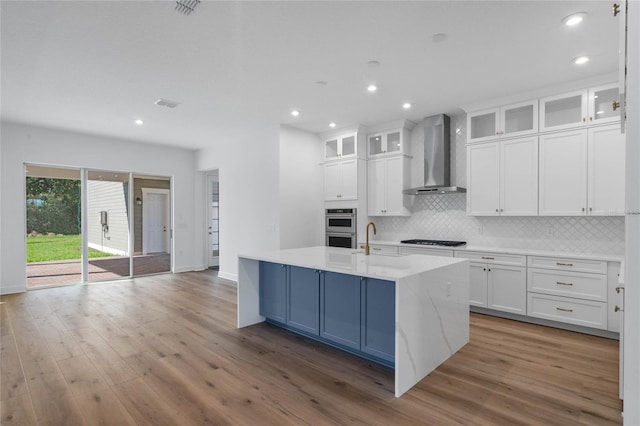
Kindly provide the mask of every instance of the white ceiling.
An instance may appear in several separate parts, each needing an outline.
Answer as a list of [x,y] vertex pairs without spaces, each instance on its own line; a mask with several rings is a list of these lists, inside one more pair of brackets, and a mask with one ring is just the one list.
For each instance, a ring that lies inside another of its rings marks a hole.
[[[416,120],[436,113],[457,113],[462,105],[617,71],[617,20],[612,17],[610,1],[461,1],[365,2],[361,1],[241,2],[204,1],[190,17],[176,13],[173,1],[1,1],[1,119],[196,149],[229,142],[273,124],[286,124],[316,132],[327,132],[330,120],[342,127],[357,124],[370,125],[405,118]],[[586,20],[576,28],[565,27],[560,22],[563,17],[577,11],[589,12]],[[161,97],[182,102],[176,110],[155,106],[154,101]],[[591,62],[579,68],[570,60],[582,54],[591,55]],[[439,44],[431,41],[435,33],[446,33],[448,38]],[[368,93],[365,88],[371,81],[379,86],[377,94]],[[414,105],[409,112],[400,107],[406,100]],[[381,62],[377,69],[366,65],[371,59]],[[295,119],[289,112],[296,107],[302,114]],[[141,128],[132,122],[139,117],[146,122]],[[328,82],[323,88],[314,83],[320,80]]]

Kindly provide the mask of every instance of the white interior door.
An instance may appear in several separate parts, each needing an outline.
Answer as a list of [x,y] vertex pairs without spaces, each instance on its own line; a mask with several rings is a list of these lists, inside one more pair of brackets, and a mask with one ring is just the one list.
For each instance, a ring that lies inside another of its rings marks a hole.
[[169,208],[169,191],[156,189],[143,189],[143,254],[158,253],[170,253],[170,231]]

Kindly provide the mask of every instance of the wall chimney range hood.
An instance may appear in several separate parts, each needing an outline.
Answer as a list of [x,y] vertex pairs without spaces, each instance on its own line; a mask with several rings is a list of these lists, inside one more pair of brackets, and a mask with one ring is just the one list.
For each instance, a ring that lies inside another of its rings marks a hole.
[[410,189],[403,191],[407,195],[422,195],[460,193],[465,193],[467,189],[451,185],[450,178],[450,119],[447,115],[441,114],[427,117],[416,126],[413,131],[421,132],[420,144],[424,146],[424,185],[420,187]]

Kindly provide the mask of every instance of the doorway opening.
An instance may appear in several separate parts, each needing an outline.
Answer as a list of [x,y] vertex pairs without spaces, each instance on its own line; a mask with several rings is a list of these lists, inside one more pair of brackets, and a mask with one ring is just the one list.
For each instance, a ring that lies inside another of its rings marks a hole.
[[171,271],[172,236],[171,215],[171,181],[169,177],[160,177],[135,175],[133,180],[134,204],[134,236],[133,275],[137,276],[161,273]]
[[206,174],[207,186],[207,198],[205,204],[207,208],[206,216],[207,218],[207,260],[209,269],[219,269],[220,243],[219,213],[220,209],[219,198],[220,194],[219,187],[219,174],[217,169]]

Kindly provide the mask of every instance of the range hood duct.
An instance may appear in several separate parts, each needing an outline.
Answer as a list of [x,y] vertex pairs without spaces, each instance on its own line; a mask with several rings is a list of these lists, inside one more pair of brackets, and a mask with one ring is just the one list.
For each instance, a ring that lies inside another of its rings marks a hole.
[[433,116],[427,117],[418,124],[412,131],[422,132],[419,144],[424,146],[424,185],[420,187],[405,190],[404,193],[410,195],[423,195],[457,193],[464,193],[467,189],[451,185],[450,178],[450,118],[446,115],[441,114]]

